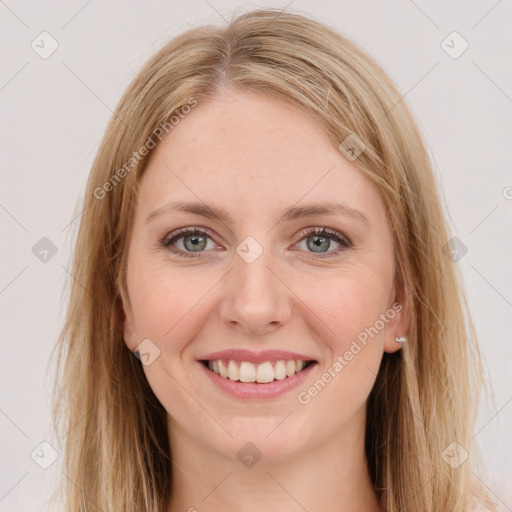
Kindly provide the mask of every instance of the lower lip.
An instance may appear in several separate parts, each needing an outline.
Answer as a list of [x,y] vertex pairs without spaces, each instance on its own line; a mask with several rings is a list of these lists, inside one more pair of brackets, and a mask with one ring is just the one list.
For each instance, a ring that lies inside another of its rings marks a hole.
[[207,377],[220,389],[230,395],[236,398],[266,399],[276,397],[285,393],[301,383],[317,365],[317,363],[312,364],[300,372],[280,380],[275,380],[269,383],[245,383],[224,378],[207,368],[204,364],[200,362],[201,366],[206,373]]

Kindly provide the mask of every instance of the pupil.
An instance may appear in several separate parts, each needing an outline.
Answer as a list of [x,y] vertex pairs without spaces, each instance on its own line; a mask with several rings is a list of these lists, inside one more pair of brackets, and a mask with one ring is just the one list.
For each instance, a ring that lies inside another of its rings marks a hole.
[[191,250],[195,252],[204,249],[204,247],[201,247],[201,243],[205,241],[205,237],[204,236],[194,235],[189,235],[185,237],[184,242],[184,244],[187,248],[187,242],[191,242],[192,244],[192,248]]
[[313,244],[313,251],[316,252],[323,252],[316,249],[321,248],[322,244],[326,246],[323,248],[328,249],[329,247],[329,238],[321,236],[313,236],[312,239],[314,239]]

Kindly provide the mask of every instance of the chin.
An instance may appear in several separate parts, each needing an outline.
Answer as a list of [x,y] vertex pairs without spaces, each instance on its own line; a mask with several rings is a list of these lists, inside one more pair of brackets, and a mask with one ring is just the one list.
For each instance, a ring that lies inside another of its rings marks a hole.
[[292,412],[287,419],[287,413],[280,416],[264,417],[239,417],[233,420],[226,426],[233,438],[226,435],[219,439],[205,439],[206,443],[211,444],[214,449],[228,459],[239,460],[243,463],[245,457],[258,458],[260,463],[280,461],[291,458],[302,452],[307,450],[309,435],[306,434],[307,430],[303,424],[292,424],[294,413]]

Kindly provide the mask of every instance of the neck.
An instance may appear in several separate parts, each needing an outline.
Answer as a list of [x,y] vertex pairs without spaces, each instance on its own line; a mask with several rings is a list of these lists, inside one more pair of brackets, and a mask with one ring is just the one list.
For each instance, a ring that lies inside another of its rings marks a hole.
[[195,511],[207,512],[225,510],[242,510],[246,512],[278,512],[309,510],[356,512],[382,512],[371,482],[364,450],[364,418],[341,431],[326,442],[281,460],[264,457],[251,467],[246,467],[237,459],[229,458],[210,447],[201,445],[169,417],[170,443],[173,461],[172,476],[172,493],[168,512]]

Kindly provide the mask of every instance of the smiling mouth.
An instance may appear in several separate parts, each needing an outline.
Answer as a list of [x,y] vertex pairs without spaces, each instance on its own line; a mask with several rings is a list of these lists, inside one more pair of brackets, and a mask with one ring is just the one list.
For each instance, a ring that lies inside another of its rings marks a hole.
[[317,363],[314,359],[309,361],[301,360],[288,360],[268,361],[256,364],[247,361],[227,360],[220,359],[218,360],[205,360],[201,361],[208,369],[223,378],[233,381],[237,381],[245,383],[253,383],[266,384],[278,380],[284,380],[293,376],[303,371],[310,366]]

